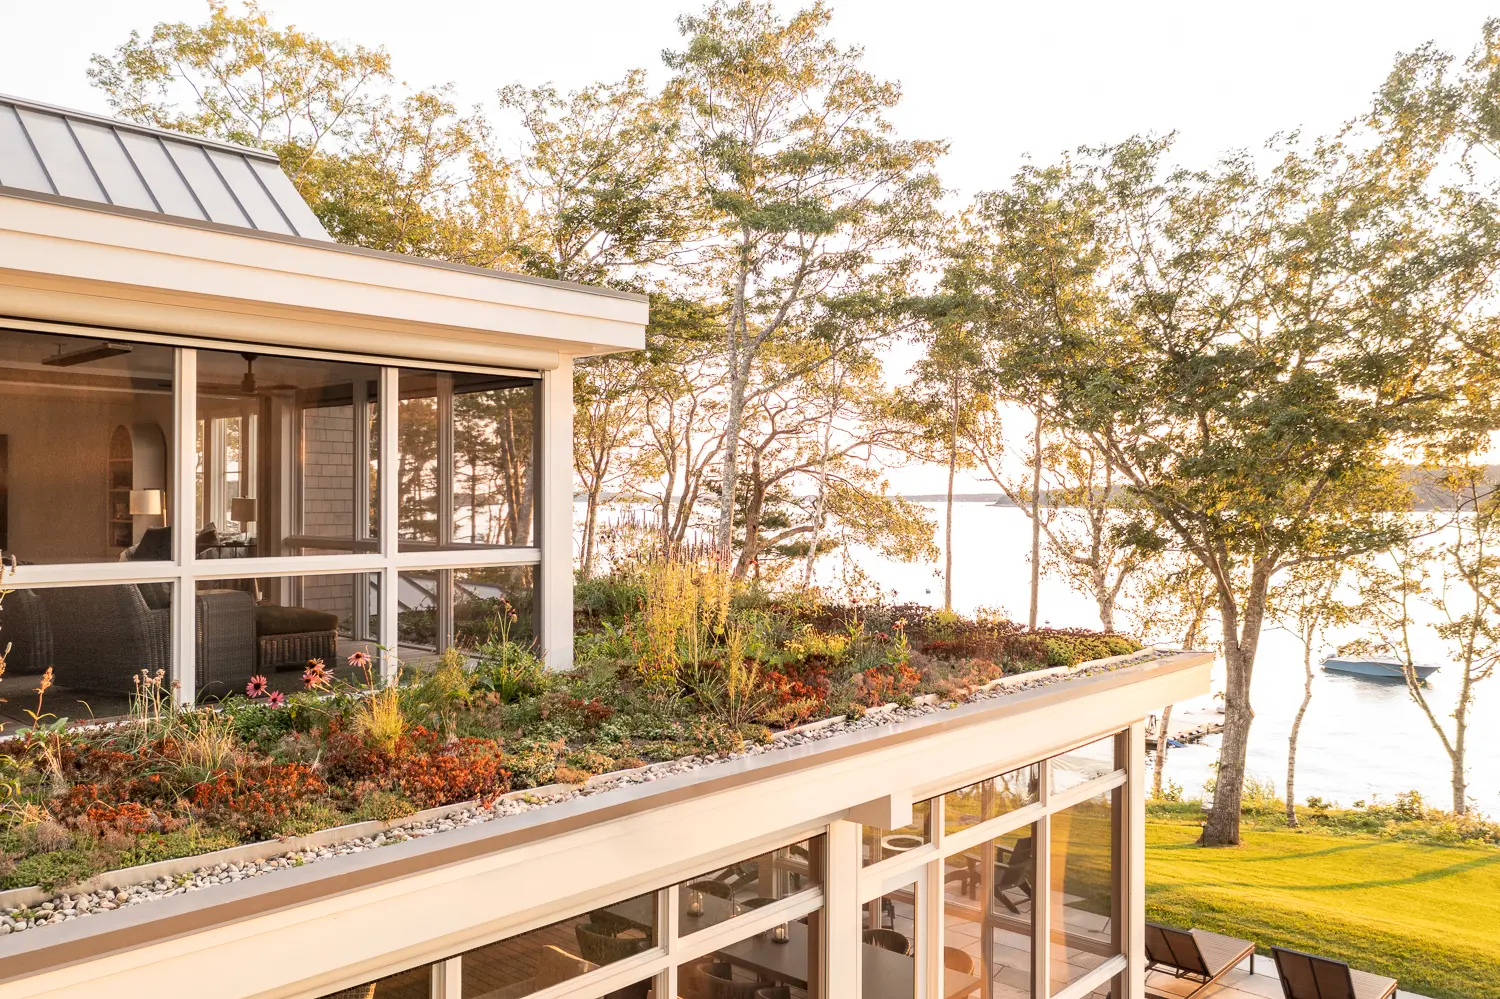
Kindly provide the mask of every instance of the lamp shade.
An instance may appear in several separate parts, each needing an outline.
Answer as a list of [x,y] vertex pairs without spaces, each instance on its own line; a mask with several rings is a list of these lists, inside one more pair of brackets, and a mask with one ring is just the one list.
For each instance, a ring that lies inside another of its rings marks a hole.
[[132,489],[129,494],[129,514],[134,515],[161,515],[164,511],[164,490],[158,489]]
[[241,524],[256,521],[257,517],[257,500],[253,497],[239,497],[231,499],[231,519]]

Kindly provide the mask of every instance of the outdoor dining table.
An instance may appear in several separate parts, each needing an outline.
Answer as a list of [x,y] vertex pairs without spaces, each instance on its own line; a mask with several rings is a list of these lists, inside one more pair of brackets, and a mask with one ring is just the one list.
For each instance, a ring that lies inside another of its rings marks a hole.
[[[806,975],[809,966],[808,927],[800,922],[788,923],[788,939],[786,943],[775,943],[762,934],[718,950],[717,956],[730,963],[753,971],[765,978],[801,989],[807,989]],[[861,944],[862,980],[861,999],[912,999],[915,992],[915,958],[868,944]],[[942,981],[944,999],[963,999],[975,992],[980,983],[980,978],[945,971]]]

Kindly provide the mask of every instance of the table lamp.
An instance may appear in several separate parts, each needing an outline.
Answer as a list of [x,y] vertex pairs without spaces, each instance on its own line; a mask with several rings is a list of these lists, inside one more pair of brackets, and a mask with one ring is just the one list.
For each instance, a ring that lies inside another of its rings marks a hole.
[[164,489],[132,489],[129,493],[129,515],[162,515],[164,511]]

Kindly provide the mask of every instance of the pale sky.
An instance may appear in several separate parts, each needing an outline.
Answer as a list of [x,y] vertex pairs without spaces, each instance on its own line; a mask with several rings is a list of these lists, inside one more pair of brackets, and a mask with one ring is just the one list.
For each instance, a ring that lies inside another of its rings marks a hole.
[[[1500,10],[1472,1],[1264,0],[1250,4],[1153,0],[1080,0],[1071,4],[926,0],[833,0],[833,33],[841,42],[863,45],[870,69],[902,83],[906,98],[894,118],[902,135],[950,140],[951,152],[941,166],[943,181],[963,196],[1002,185],[1027,152],[1042,160],[1080,144],[1113,141],[1138,132],[1179,131],[1178,161],[1199,164],[1228,148],[1255,146],[1276,131],[1326,132],[1363,110],[1397,54],[1429,40],[1464,55],[1476,44],[1484,18]],[[570,3],[440,0],[265,0],[276,20],[331,38],[387,47],[399,78],[416,87],[452,82],[460,104],[493,106],[494,90],[509,83],[553,83],[565,89],[644,67],[662,80],[661,50],[678,45],[675,17],[698,6],[678,0],[574,0]],[[208,12],[204,0],[0,0],[0,92],[102,114],[109,110],[84,76],[91,53],[111,51],[133,28],[146,31],[159,20],[201,22]],[[940,490],[943,474],[937,469],[900,473],[902,492]]]

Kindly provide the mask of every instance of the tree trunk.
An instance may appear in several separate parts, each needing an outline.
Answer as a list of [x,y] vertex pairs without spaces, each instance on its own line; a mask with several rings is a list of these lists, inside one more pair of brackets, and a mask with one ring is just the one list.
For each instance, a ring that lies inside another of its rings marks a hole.
[[1152,798],[1160,800],[1163,795],[1163,778],[1167,755],[1169,734],[1170,730],[1169,726],[1173,705],[1167,705],[1163,711],[1156,735],[1157,743],[1154,756],[1153,785]]
[[[824,425],[822,439],[818,482],[819,486],[814,512],[812,530],[802,584],[802,590],[808,589],[811,585],[825,518],[827,482],[827,473],[831,447],[831,429],[837,406],[831,401],[827,420]],[[838,388],[842,386],[842,375],[837,380]]]
[[1472,667],[1466,663],[1458,701],[1454,714],[1455,724],[1454,748],[1452,755],[1452,773],[1453,811],[1460,816],[1467,813],[1466,746],[1468,708],[1472,694]]
[[952,611],[953,529],[954,485],[955,480],[959,423],[959,375],[956,370],[953,376],[951,421],[946,499],[945,526],[944,611]]
[[595,554],[595,533],[600,494],[600,488],[596,486],[589,489],[586,494],[586,502],[580,572],[582,577],[586,579],[591,576]]
[[1295,774],[1297,747],[1300,728],[1313,695],[1314,674],[1312,666],[1312,652],[1310,636],[1304,647],[1304,666],[1305,676],[1304,695],[1291,727],[1288,739],[1288,760],[1285,792],[1288,827],[1295,828],[1299,825],[1295,809]]
[[1262,627],[1270,573],[1264,565],[1256,565],[1253,572],[1243,611],[1243,624],[1232,593],[1226,592],[1221,583],[1219,596],[1226,665],[1225,720],[1219,757],[1219,767],[1211,812],[1198,842],[1206,846],[1238,845],[1240,840],[1240,818],[1249,734],[1254,715],[1250,700],[1250,685],[1259,635]]
[[1109,585],[1107,577],[1104,571],[1096,566],[1093,575],[1093,587],[1102,631],[1106,634],[1113,634],[1115,630],[1113,615],[1116,596],[1116,591]]
[[1031,506],[1032,533],[1030,597],[1028,620],[1029,628],[1033,631],[1037,628],[1039,596],[1041,525],[1039,513],[1040,497],[1040,482],[1042,466],[1042,443],[1043,417],[1040,402],[1038,398],[1036,414],[1033,465],[1033,476]]
[[726,418],[725,445],[721,471],[720,505],[721,509],[716,541],[721,559],[727,563],[732,555],[733,521],[738,470],[739,439],[742,423],[745,392],[745,387],[737,372],[732,373]]
[[742,228],[729,321],[726,327],[725,362],[729,381],[720,500],[721,508],[716,540],[721,561],[727,565],[732,553],[733,521],[738,470],[738,448],[747,388],[751,373],[753,357],[741,358],[741,351],[749,352],[746,294],[750,273],[749,230]]

